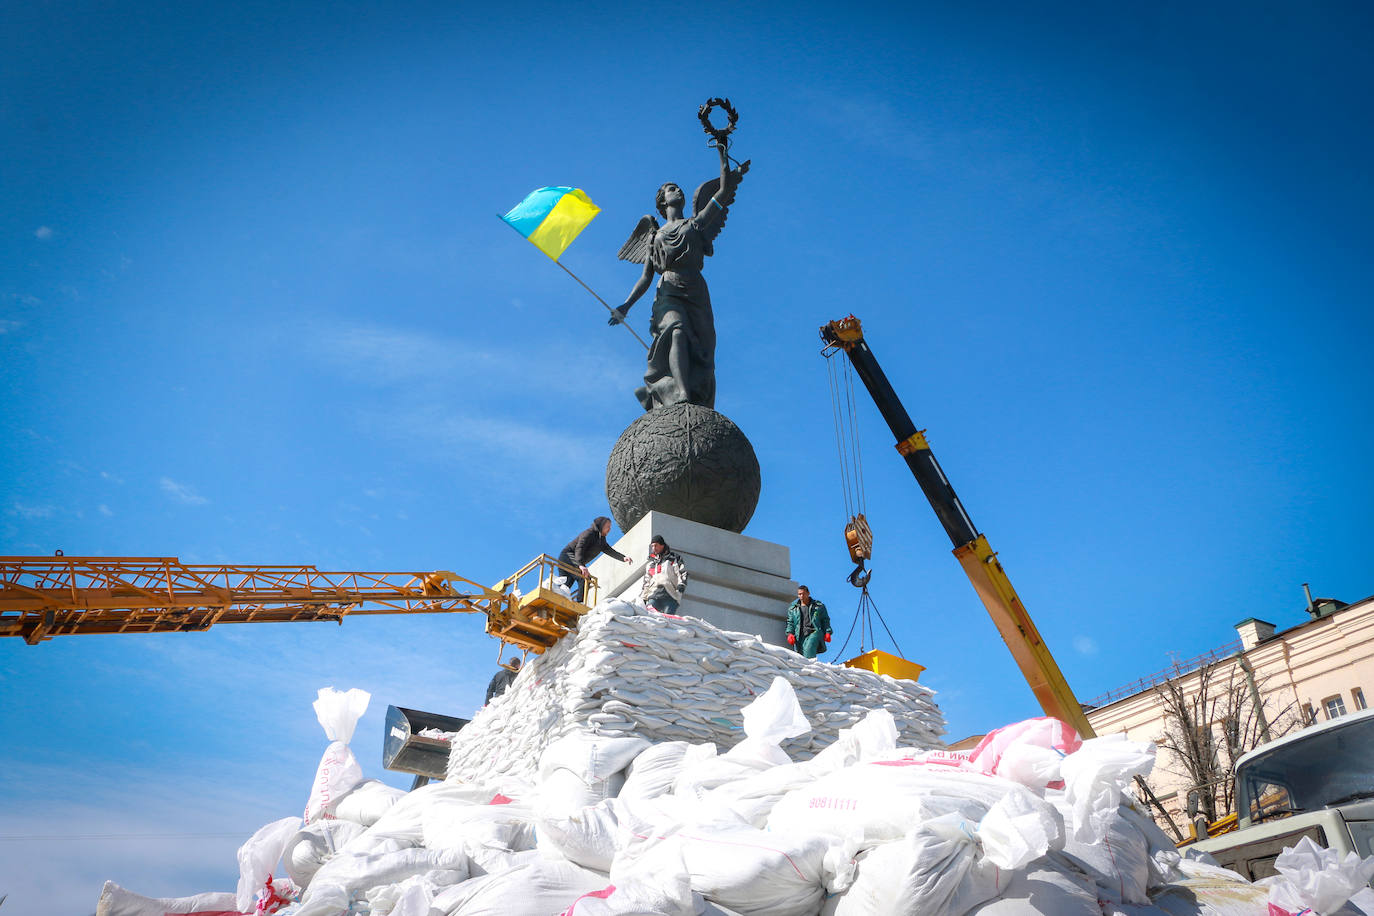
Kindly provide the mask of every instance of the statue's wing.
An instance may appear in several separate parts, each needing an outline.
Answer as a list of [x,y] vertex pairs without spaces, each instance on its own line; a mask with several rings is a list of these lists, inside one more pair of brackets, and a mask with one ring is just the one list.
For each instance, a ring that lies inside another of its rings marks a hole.
[[619,259],[641,264],[646,263],[648,256],[651,239],[660,226],[657,219],[651,215],[646,215],[641,218],[630,236],[622,246],[618,254]]
[[704,183],[698,187],[693,197],[693,213],[694,217],[703,215],[713,196],[723,209],[710,221],[710,227],[707,233],[707,255],[712,254],[712,243],[719,234],[726,221],[727,214],[724,208],[728,208],[734,201],[736,190],[749,166],[748,160],[739,167],[731,170],[727,175],[727,184],[723,190],[720,186],[720,178],[715,178]]

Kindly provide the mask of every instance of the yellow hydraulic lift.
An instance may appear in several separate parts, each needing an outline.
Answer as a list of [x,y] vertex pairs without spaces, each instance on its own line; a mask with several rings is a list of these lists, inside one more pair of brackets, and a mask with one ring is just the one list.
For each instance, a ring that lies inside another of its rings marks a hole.
[[[328,572],[307,566],[192,565],[164,557],[0,557],[0,636],[19,636],[32,645],[59,635],[107,633],[147,633],[201,631],[222,623],[302,621],[341,621],[348,615],[439,613],[482,613],[487,617],[486,633],[523,650],[541,654],[566,634],[589,608],[552,589],[553,576],[579,573],[544,554],[489,588],[448,572]],[[587,599],[596,604],[596,581],[588,576]]]
[[[897,439],[896,447],[908,465],[954,545],[953,552],[995,624],[1045,713],[1071,724],[1084,739],[1095,735],[1089,722],[984,535],[978,533],[935,458],[922,431],[916,428],[866,343],[860,321],[852,315],[819,328],[826,357],[841,351],[847,356]],[[872,540],[865,521],[860,530],[846,533],[853,556]]]

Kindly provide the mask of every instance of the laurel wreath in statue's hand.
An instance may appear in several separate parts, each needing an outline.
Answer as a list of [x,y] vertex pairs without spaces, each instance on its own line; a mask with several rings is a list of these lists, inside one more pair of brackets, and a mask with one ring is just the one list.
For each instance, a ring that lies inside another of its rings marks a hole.
[[[734,130],[738,120],[738,113],[727,98],[711,98],[699,108],[698,117],[703,127],[705,133],[712,137],[716,146],[723,147],[728,147],[730,133]],[[723,127],[716,127],[711,120],[711,115],[716,107],[721,108],[727,115],[728,123]]]

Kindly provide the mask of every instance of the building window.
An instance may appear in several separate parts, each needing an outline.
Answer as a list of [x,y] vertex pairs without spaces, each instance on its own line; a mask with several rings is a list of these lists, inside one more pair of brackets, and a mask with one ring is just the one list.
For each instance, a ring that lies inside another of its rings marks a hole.
[[1309,725],[1313,724],[1317,721],[1315,708],[1310,703],[1304,704],[1303,711],[1305,720],[1305,724]]
[[1346,710],[1343,698],[1338,695],[1324,699],[1323,703],[1328,719],[1334,719],[1342,716],[1346,714]]
[[1357,710],[1363,710],[1367,708],[1365,699],[1361,688],[1352,688],[1351,694],[1354,707]]

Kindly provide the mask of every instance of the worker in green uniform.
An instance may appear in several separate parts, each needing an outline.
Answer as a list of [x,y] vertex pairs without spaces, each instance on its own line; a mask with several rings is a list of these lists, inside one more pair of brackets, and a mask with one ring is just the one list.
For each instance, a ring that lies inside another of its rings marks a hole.
[[812,599],[807,585],[800,585],[797,590],[797,598],[788,607],[786,628],[787,642],[808,659],[825,652],[832,636],[832,631],[827,609],[822,602]]

